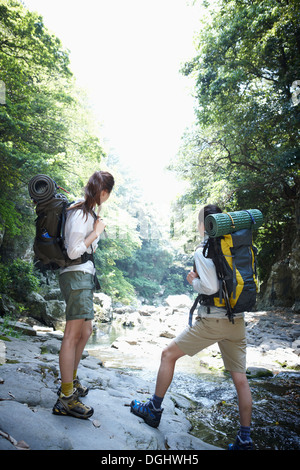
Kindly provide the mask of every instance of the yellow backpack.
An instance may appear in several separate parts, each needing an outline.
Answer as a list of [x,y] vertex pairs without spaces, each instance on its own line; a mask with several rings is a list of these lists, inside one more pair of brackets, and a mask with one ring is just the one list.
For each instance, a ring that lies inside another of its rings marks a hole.
[[[211,258],[214,262],[219,283],[219,291],[212,295],[199,294],[196,299],[190,312],[189,324],[192,325],[192,315],[198,303],[208,307],[208,312],[211,306],[222,308],[226,308],[226,314],[230,321],[234,322],[234,314],[246,311],[252,311],[255,305],[258,286],[256,263],[257,248],[253,246],[252,233],[252,228],[242,228],[234,232],[235,227],[233,219],[230,215],[231,219],[231,232],[217,236],[210,236],[207,241],[203,249],[203,255],[208,258]],[[217,215],[220,221],[225,216],[229,215],[225,213],[208,216],[205,221],[206,230],[208,225],[207,219]],[[222,229],[214,227],[215,234],[228,230],[228,227],[224,225]],[[256,228],[262,224],[262,217],[261,212],[256,210],[259,219]],[[256,224],[252,214],[247,211],[243,211],[248,213],[251,218],[251,224]],[[245,225],[249,227],[249,222],[247,219]],[[241,222],[239,226],[243,226]]]

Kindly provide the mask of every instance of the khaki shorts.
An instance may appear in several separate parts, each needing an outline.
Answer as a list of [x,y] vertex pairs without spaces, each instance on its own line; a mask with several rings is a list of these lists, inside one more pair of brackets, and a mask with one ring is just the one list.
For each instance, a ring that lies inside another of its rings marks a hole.
[[69,271],[59,275],[59,280],[60,288],[66,304],[66,321],[77,319],[93,320],[94,316],[93,296],[94,286],[94,275],[80,271]]
[[233,325],[227,318],[222,319],[210,318],[202,318],[195,321],[193,326],[189,327],[180,334],[174,340],[178,347],[187,355],[192,356],[209,346],[217,342],[219,346],[226,371],[246,373],[246,345],[245,324],[243,318],[236,318]]

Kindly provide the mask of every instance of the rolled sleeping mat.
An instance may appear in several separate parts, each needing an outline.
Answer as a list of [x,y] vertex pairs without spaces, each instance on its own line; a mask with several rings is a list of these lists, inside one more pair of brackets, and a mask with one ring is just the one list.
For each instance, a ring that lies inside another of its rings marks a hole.
[[228,212],[213,214],[208,215],[205,219],[205,229],[209,236],[214,238],[217,237],[235,232],[239,230],[248,228],[257,229],[262,225],[263,221],[263,216],[261,212],[257,209],[251,209],[245,210],[232,212]]
[[39,202],[44,202],[49,200],[56,194],[57,190],[57,186],[54,180],[46,175],[40,174],[34,177],[29,181],[28,185],[28,189],[30,196],[34,201]]

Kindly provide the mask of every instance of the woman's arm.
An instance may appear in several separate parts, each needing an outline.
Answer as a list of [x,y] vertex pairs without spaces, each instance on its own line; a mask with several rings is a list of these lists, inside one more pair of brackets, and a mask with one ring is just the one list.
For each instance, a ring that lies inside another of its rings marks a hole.
[[196,273],[192,271],[188,274],[187,280],[193,287],[196,292],[207,295],[211,295],[217,292],[219,287],[218,282],[215,266],[212,260],[204,257],[202,251],[202,247],[196,251],[195,256]]
[[86,248],[88,248],[100,235],[104,230],[105,229],[105,225],[101,218],[97,218],[94,223],[93,231],[86,237],[84,241]]
[[105,225],[102,220],[98,218],[95,222],[87,221],[83,218],[81,213],[79,211],[75,211],[78,212],[69,216],[67,220],[66,229],[67,253],[70,259],[76,259],[85,253],[88,247],[90,247],[94,241],[98,238],[100,234],[104,231]]

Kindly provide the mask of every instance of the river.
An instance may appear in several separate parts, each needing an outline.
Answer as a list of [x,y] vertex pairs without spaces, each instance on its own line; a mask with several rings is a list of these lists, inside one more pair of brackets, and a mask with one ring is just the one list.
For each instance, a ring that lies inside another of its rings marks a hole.
[[[191,433],[205,441],[216,446],[226,449],[227,445],[235,439],[238,423],[238,409],[235,389],[229,375],[223,370],[208,370],[205,359],[210,352],[203,352],[193,358],[184,357],[177,361],[173,382],[170,389],[187,397],[193,402],[193,407],[186,412],[188,418],[193,426]],[[271,376],[259,378],[249,378],[253,401],[252,428],[252,438],[255,443],[255,448],[259,450],[300,450],[300,419],[299,410],[300,396],[299,371],[286,370],[282,368]],[[106,367],[121,369],[136,375],[153,383],[153,390],[149,390],[150,396],[153,392],[162,347],[171,340],[163,337],[159,344],[153,342],[152,346],[141,353],[140,349],[135,347],[135,338],[146,328],[126,328],[114,323],[112,324],[99,324],[88,343],[87,348],[90,354],[101,358]]]

